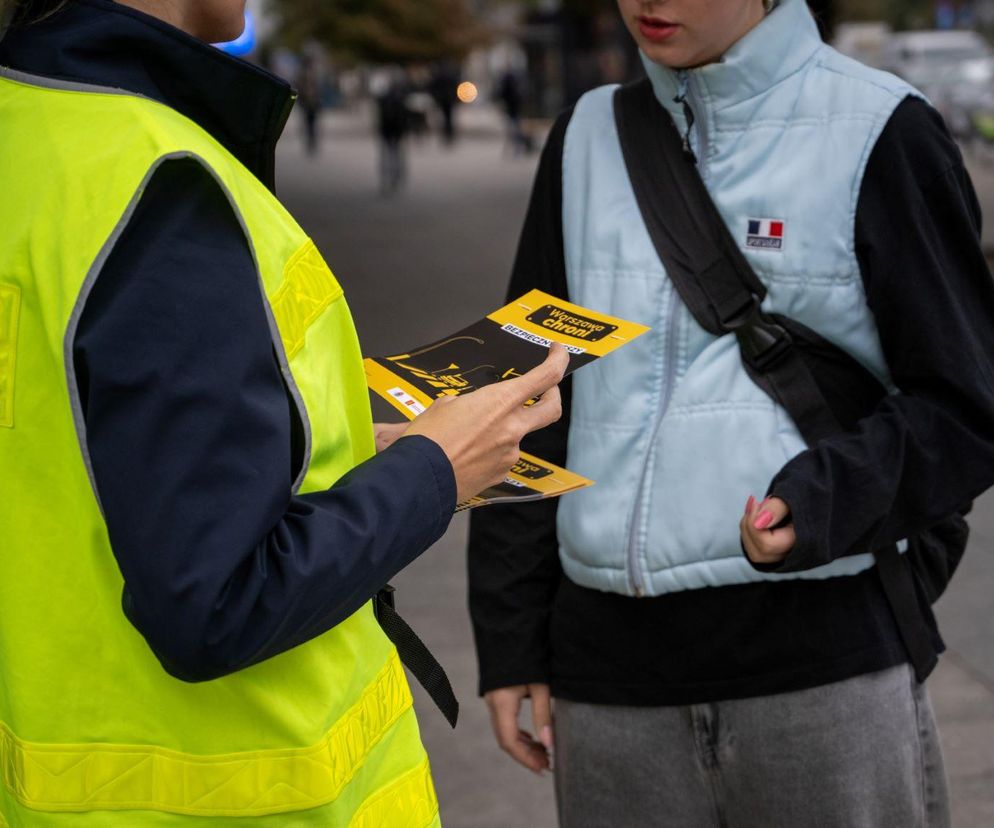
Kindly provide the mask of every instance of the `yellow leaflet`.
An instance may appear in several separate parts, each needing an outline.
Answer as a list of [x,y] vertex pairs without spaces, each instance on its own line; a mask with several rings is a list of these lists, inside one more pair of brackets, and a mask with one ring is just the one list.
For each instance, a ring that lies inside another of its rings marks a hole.
[[560,496],[574,491],[594,485],[593,481],[524,452],[503,483],[485,490],[475,497],[458,505],[456,512],[496,503],[525,502]]
[[[535,289],[519,299],[443,339],[398,355],[365,359],[364,364],[368,387],[411,420],[426,410],[435,400],[470,393],[483,387],[523,375],[544,361],[551,342],[563,343],[570,352],[569,374],[625,345],[648,331],[647,327],[565,302]],[[460,510],[493,503],[541,500],[593,485],[592,481],[530,455],[524,455],[505,480],[459,506]]]
[[592,356],[603,357],[647,332],[649,328],[642,325],[606,315],[556,298],[539,290],[533,290],[524,296],[489,315],[489,319],[506,331],[521,336],[520,331],[560,343],[572,348],[577,348]]
[[392,404],[396,409],[404,414],[408,419],[412,420],[430,406],[433,400],[411,384],[385,368],[372,359],[366,358],[364,362],[368,388]]
[[593,481],[529,454],[523,453],[517,464],[513,468],[507,477],[529,488],[546,496],[556,495],[593,485]]

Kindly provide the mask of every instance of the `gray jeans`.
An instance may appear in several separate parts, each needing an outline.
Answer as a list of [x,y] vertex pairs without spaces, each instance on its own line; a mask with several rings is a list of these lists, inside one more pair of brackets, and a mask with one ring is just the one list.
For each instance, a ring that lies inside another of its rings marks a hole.
[[909,667],[904,666],[796,693],[688,707],[635,708],[583,704],[557,700],[555,708],[557,798],[562,828],[642,828],[655,825],[688,828],[946,828],[950,824],[946,778],[931,705],[925,688],[916,682]]

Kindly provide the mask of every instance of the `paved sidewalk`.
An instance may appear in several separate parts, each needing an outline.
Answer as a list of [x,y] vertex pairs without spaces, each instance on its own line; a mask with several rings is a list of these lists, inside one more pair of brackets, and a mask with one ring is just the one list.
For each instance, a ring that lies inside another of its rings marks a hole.
[[[344,286],[367,354],[396,352],[444,334],[475,319],[501,302],[530,188],[535,159],[509,159],[503,154],[498,116],[483,108],[467,114],[471,130],[466,140],[449,153],[430,141],[412,149],[411,189],[392,200],[376,195],[376,151],[361,119],[333,115],[326,122],[328,142],[322,155],[313,163],[302,155],[295,123],[280,152],[280,194],[316,240]],[[445,538],[397,579],[399,607],[447,668],[464,706],[459,729],[453,733],[416,688],[425,740],[430,749],[446,828],[551,828],[556,825],[551,778],[540,779],[513,765],[495,746],[482,703],[475,697],[475,659],[466,607],[465,517],[457,517]],[[950,649],[931,684],[949,767],[957,828],[994,827],[994,496],[988,496],[976,506],[974,541],[958,578],[938,609]],[[994,200],[994,172],[979,176],[982,200]]]

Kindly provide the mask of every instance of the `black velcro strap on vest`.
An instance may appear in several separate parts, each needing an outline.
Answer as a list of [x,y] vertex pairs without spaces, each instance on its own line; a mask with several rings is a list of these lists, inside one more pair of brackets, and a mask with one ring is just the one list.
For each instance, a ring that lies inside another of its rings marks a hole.
[[374,601],[374,613],[383,631],[397,649],[401,661],[426,691],[451,726],[456,727],[459,711],[459,704],[445,671],[418,636],[396,611],[394,599],[394,588],[389,586],[379,592]]
[[[697,164],[685,154],[678,127],[658,100],[648,78],[618,89],[614,99],[615,120],[631,184],[651,240],[671,282],[697,322],[713,336],[736,334],[745,368],[753,381],[789,413],[809,446],[844,430],[824,397],[812,371],[790,334],[777,321],[778,317],[764,314],[760,306],[768,292],[737,244],[701,178]],[[923,681],[938,661],[918,600],[909,563],[893,546],[875,553],[880,579],[904,644],[919,681]],[[792,328],[803,330],[801,324],[792,321]]]

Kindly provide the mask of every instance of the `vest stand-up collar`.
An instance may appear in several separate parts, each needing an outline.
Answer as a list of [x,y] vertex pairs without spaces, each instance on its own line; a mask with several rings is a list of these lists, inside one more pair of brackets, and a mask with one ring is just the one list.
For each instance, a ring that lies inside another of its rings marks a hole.
[[0,42],[0,64],[24,73],[123,90],[157,100],[191,119],[213,136],[268,187],[274,189],[275,148],[296,98],[289,84],[254,65],[231,56],[155,18],[109,0],[75,0],[63,10],[42,21],[10,31]]
[[757,26],[731,47],[719,61],[683,73],[654,63],[641,53],[642,61],[658,99],[676,118],[683,120],[681,105],[673,101],[681,92],[681,75],[687,74],[701,87],[711,112],[717,112],[764,93],[799,70],[822,45],[817,26],[804,0],[784,0]]

